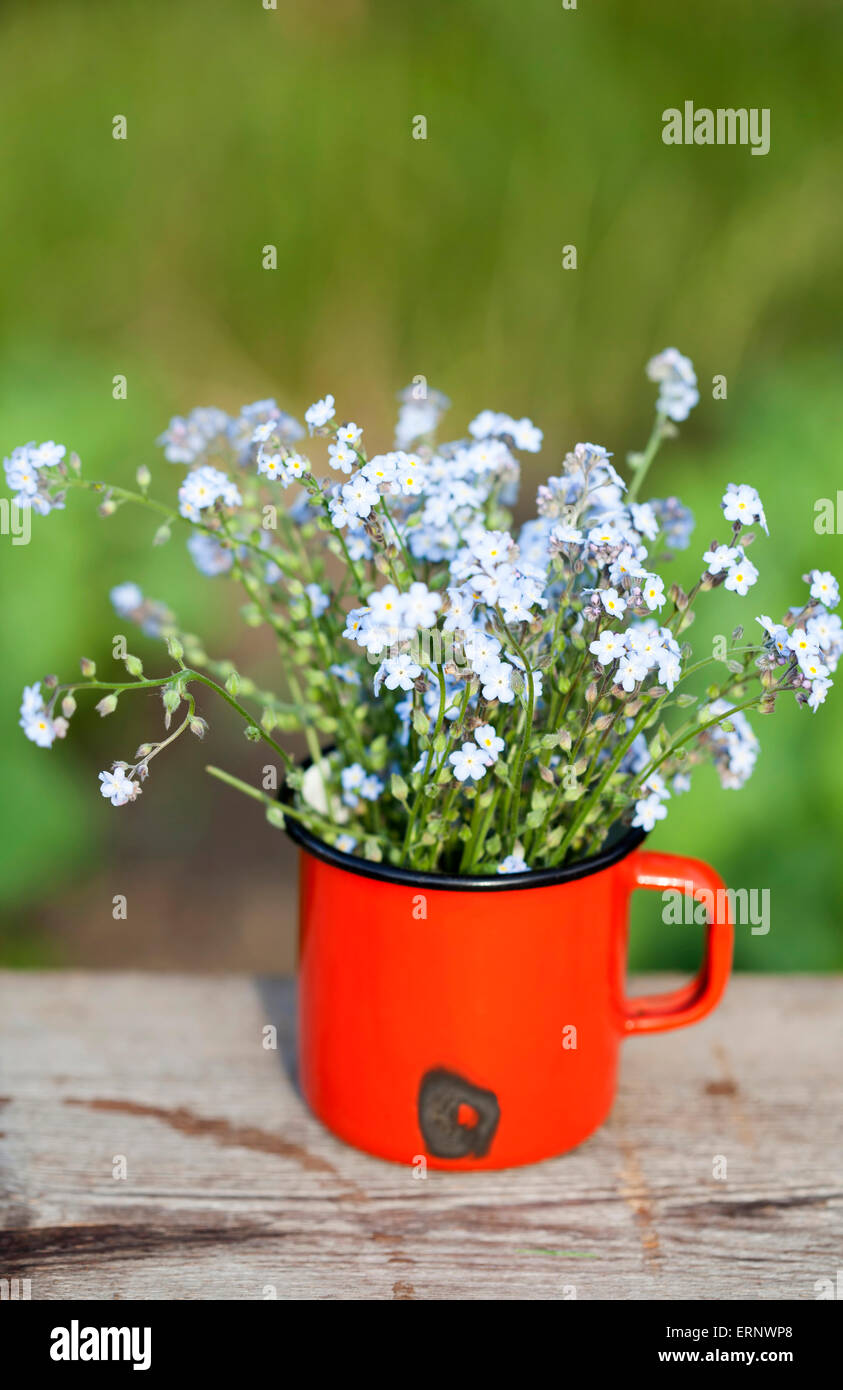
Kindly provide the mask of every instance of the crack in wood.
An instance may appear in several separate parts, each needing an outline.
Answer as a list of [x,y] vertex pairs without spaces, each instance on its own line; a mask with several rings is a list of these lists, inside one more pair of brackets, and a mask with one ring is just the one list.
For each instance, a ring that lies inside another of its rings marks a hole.
[[397,1281],[393,1284],[392,1295],[393,1299],[402,1300],[416,1300],[417,1296],[413,1285],[409,1282]]
[[713,1200],[669,1208],[669,1215],[697,1219],[708,1216],[749,1217],[763,1217],[782,1209],[822,1206],[830,1202],[843,1198],[843,1192],[832,1191],[825,1193],[791,1195],[783,1197],[766,1197],[749,1199]]
[[650,1190],[633,1145],[622,1140],[618,1142],[624,1160],[620,1175],[620,1192],[627,1205],[632,1212],[638,1227],[642,1252],[645,1260],[650,1265],[657,1264],[662,1258],[659,1234],[655,1224],[655,1215]]
[[194,1225],[178,1222],[158,1226],[145,1223],[50,1226],[35,1228],[13,1228],[0,1231],[0,1251],[5,1265],[31,1268],[33,1262],[96,1257],[101,1260],[108,1257],[144,1257],[152,1253],[193,1248],[242,1245],[250,1241],[284,1239],[288,1232],[267,1229],[255,1223],[246,1224]]
[[712,1081],[706,1084],[704,1088],[705,1094],[713,1096],[734,1096],[738,1094],[738,1088],[736,1083],[730,1079],[725,1079],[718,1081]]
[[237,1125],[221,1117],[202,1117],[183,1107],[169,1108],[113,1099],[86,1099],[65,1098],[64,1105],[83,1107],[99,1112],[123,1114],[156,1119],[188,1137],[208,1137],[224,1147],[240,1147],[292,1160],[308,1171],[328,1173],[343,1181],[333,1164],[299,1144],[284,1139],[281,1135],[252,1126]]
[[722,1074],[720,1080],[708,1083],[705,1089],[709,1095],[722,1095],[730,1098],[732,1114],[737,1129],[744,1144],[751,1149],[756,1147],[755,1135],[741,1105],[739,1085],[735,1079],[727,1048],[721,1043],[716,1041],[712,1046],[712,1052],[720,1066]]

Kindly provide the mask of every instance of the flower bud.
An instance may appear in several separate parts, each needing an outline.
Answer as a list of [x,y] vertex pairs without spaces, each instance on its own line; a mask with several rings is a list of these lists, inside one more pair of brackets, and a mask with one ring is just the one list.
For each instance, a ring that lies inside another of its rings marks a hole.
[[46,690],[54,690],[58,685],[58,676],[51,674],[44,677],[42,682]]
[[68,719],[71,718],[76,709],[76,702],[72,694],[68,694],[63,698],[61,706],[63,715]]
[[96,676],[96,664],[90,659],[83,657],[80,661],[80,668],[82,674],[85,678],[92,679]]
[[592,704],[597,700],[598,694],[598,687],[596,682],[591,682],[585,692],[585,699],[588,704]]
[[136,472],[136,480],[142,491],[146,491],[151,482],[151,473],[149,469],[146,465],[141,465]]
[[192,733],[201,739],[207,730],[208,726],[205,720],[195,715],[189,722],[189,728]]
[[227,678],[225,682],[225,689],[231,696],[235,697],[240,689],[240,679],[237,671],[232,671]]
[[141,677],[143,674],[143,666],[141,660],[137,657],[133,655],[127,655],[124,663],[129,674],[135,677]]
[[167,646],[169,654],[174,660],[179,661],[184,657],[184,649],[179,639],[174,636],[170,636],[167,640]]
[[104,697],[96,704],[95,708],[102,718],[112,713],[117,707],[117,696],[112,693]]

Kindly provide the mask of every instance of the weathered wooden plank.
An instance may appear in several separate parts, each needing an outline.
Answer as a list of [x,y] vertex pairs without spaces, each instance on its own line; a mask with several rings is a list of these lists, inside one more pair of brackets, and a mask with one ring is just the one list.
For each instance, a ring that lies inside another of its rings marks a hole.
[[[306,1110],[293,1082],[294,991],[290,981],[127,974],[7,974],[0,975],[4,1038],[0,1091],[0,1191],[3,1195],[0,1276],[32,1279],[32,1298],[428,1299],[597,1298],[812,1299],[816,1280],[835,1277],[841,1254],[841,981],[827,978],[737,977],[718,1013],[696,1028],[626,1043],[618,1102],[608,1124],[577,1151],[533,1168],[478,1174],[429,1173],[424,1181],[336,1142]],[[265,1025],[278,1027],[278,1051],[263,1048]],[[126,1178],[112,1177],[117,1156],[126,1160]],[[670,980],[656,977],[640,988],[669,988]]]

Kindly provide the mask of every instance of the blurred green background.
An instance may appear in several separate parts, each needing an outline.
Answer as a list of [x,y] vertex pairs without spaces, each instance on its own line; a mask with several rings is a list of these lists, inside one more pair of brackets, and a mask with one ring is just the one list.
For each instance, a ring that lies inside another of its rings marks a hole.
[[[163,463],[153,441],[172,415],[211,402],[229,409],[269,394],[297,415],[327,390],[382,448],[390,445],[395,392],[420,372],[453,398],[446,438],[484,406],[532,416],[545,430],[545,450],[525,468],[525,514],[536,485],[579,438],[604,443],[619,459],[646,439],[655,393],[642,371],[650,354],[674,343],[696,362],[702,403],[652,470],[652,493],[676,492],[697,511],[695,544],[675,565],[679,580],[695,578],[699,553],[720,528],[719,497],[728,481],[751,481],[763,495],[772,531],[752,551],[762,579],[745,601],[719,590],[691,635],[698,651],[761,610],[777,616],[805,593],[799,576],[811,565],[841,571],[842,538],[814,534],[814,502],[841,486],[841,203],[843,16],[839,4],[582,0],[574,12],[555,0],[429,0],[414,6],[379,0],[178,2],[6,1],[0,21],[0,179],[3,231],[0,328],[1,448],[52,437],[79,451],[86,474],[129,483],[139,463],[158,464],[155,491],[172,498],[181,472]],[[87,496],[73,495],[66,513],[35,521],[29,547],[0,538],[2,577],[2,963],[285,968],[292,962],[296,862],[282,835],[202,770],[208,755],[244,776],[256,755],[224,712],[212,711],[211,749],[182,743],[154,772],[139,806],[117,815],[97,794],[96,773],[161,726],[156,700],[127,703],[108,722],[80,711],[67,742],[46,753],[25,742],[16,724],[21,687],[48,671],[72,674],[81,653],[111,670],[111,586],[130,577],[170,604],[210,647],[272,680],[273,658],[261,635],[238,628],[236,595],[195,573],[180,538],[152,552],[153,522],[140,510],[98,520]],[[710,859],[731,886],[771,889],[770,935],[738,929],[737,964],[759,970],[827,969],[841,966],[843,741],[838,690],[818,714],[786,707],[758,725],[764,753],[746,790],[726,793],[707,770],[651,838],[651,845]],[[771,152],[754,158],[746,147],[665,147],[661,111],[684,104],[771,108]],[[699,952],[698,929],[662,925],[657,901],[640,894],[633,915],[633,964],[690,967]],[[162,658],[151,642],[130,640],[149,668]],[[261,269],[261,247],[278,246],[278,270]],[[128,896],[128,921],[112,920],[115,893]],[[712,400],[713,375],[727,376],[728,400]],[[112,377],[128,376],[128,399],[112,399]],[[563,246],[577,245],[578,269],[562,269]],[[427,140],[412,139],[413,116],[427,117]],[[116,114],[127,118],[128,139],[111,138]]]

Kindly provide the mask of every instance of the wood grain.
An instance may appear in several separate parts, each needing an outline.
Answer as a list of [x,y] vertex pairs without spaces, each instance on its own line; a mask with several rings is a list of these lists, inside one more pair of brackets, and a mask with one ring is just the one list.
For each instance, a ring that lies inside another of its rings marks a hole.
[[[128,974],[0,973],[4,1052],[0,1078],[0,1278],[30,1278],[33,1299],[157,1299],[815,1299],[815,1281],[834,1278],[843,1264],[840,1066],[843,986],[838,978],[737,976],[717,1014],[696,1028],[625,1043],[619,1097],[608,1124],[576,1152],[532,1168],[480,1174],[429,1173],[425,1180],[343,1146],[309,1116],[294,1083],[294,987],[290,980]],[[263,1028],[278,1028],[278,1051],[263,1048]],[[669,988],[674,981],[659,976],[636,983],[642,989]],[[127,1178],[113,1177],[115,1156],[125,1157]],[[718,1156],[727,1163],[725,1180],[712,1175]]]

